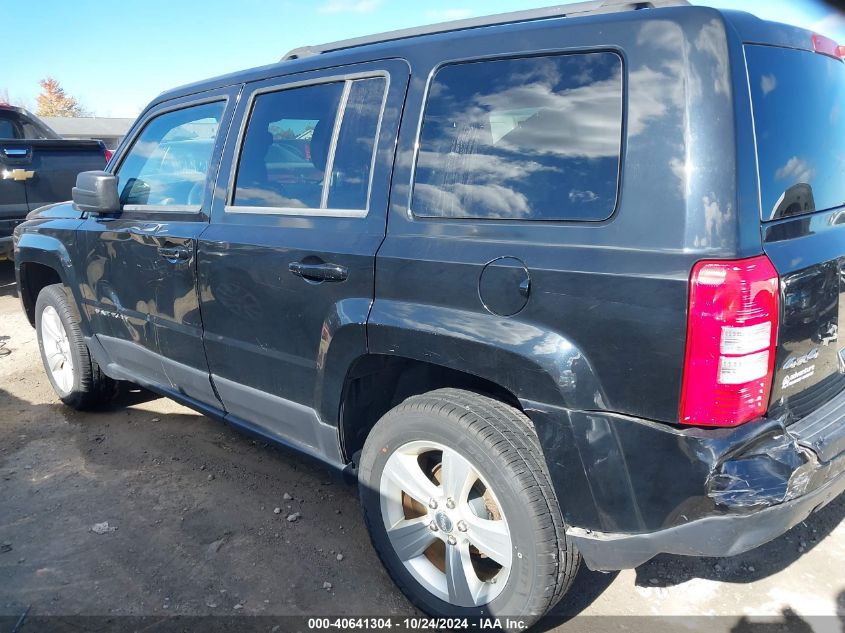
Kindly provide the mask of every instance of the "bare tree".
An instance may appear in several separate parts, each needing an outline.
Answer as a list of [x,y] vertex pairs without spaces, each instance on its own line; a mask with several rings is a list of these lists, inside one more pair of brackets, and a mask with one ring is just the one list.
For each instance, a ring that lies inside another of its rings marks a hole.
[[37,98],[37,108],[36,113],[39,116],[56,117],[80,117],[88,114],[75,97],[68,95],[55,78],[47,77],[39,82],[42,91]]
[[27,103],[22,99],[11,96],[8,88],[0,88],[0,103],[6,103],[12,105],[29,109]]

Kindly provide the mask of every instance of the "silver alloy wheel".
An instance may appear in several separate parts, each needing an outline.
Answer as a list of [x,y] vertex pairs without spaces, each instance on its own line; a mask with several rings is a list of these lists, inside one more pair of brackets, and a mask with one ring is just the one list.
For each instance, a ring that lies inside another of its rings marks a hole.
[[54,306],[47,305],[42,312],[40,323],[42,345],[47,367],[56,385],[63,396],[68,394],[72,391],[74,383],[74,368],[69,339],[64,326]]
[[429,591],[442,600],[461,607],[476,607],[489,603],[499,595],[506,585],[512,564],[513,548],[508,523],[494,492],[473,465],[454,449],[429,441],[415,441],[400,446],[388,459],[380,480],[381,513],[387,534],[394,551],[414,578]]

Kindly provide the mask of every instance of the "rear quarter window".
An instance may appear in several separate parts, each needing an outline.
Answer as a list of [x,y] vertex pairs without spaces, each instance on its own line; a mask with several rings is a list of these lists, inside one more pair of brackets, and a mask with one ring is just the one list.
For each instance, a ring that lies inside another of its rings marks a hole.
[[845,204],[845,73],[844,62],[813,52],[748,44],[745,49],[752,102],[757,151],[762,219],[769,220],[829,209]]
[[609,218],[616,206],[622,137],[622,60],[613,52],[589,53],[478,61],[447,65],[438,70],[431,83],[422,124],[411,204],[414,215],[425,217],[532,220],[600,221]]

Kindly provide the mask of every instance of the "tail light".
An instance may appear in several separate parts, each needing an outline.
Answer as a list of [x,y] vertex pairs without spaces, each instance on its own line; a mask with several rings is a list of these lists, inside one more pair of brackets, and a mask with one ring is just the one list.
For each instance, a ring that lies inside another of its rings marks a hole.
[[839,59],[845,58],[845,46],[839,45],[833,40],[827,37],[817,34],[813,34],[812,39],[814,53],[815,52]]
[[767,256],[763,255],[748,259],[728,261],[700,261],[694,267],[691,274],[686,349],[680,410],[680,419],[683,424],[706,426],[735,426],[764,415],[767,410],[773,375],[776,346],[779,308],[778,301],[779,283],[777,273]]
[[106,162],[107,165],[111,160],[112,156],[114,155],[114,151],[110,149],[104,149],[104,153]]

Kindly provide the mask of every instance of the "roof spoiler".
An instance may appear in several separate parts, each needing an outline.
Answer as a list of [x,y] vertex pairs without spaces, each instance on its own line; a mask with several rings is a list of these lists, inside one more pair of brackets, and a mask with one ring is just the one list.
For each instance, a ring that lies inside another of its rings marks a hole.
[[481,27],[539,20],[550,18],[573,17],[676,6],[690,6],[689,0],[660,0],[642,1],[620,0],[591,0],[572,4],[517,11],[482,17],[470,18],[411,28],[337,41],[320,45],[299,47],[291,50],[279,60],[284,61],[303,58],[339,50],[419,36],[477,28]]

